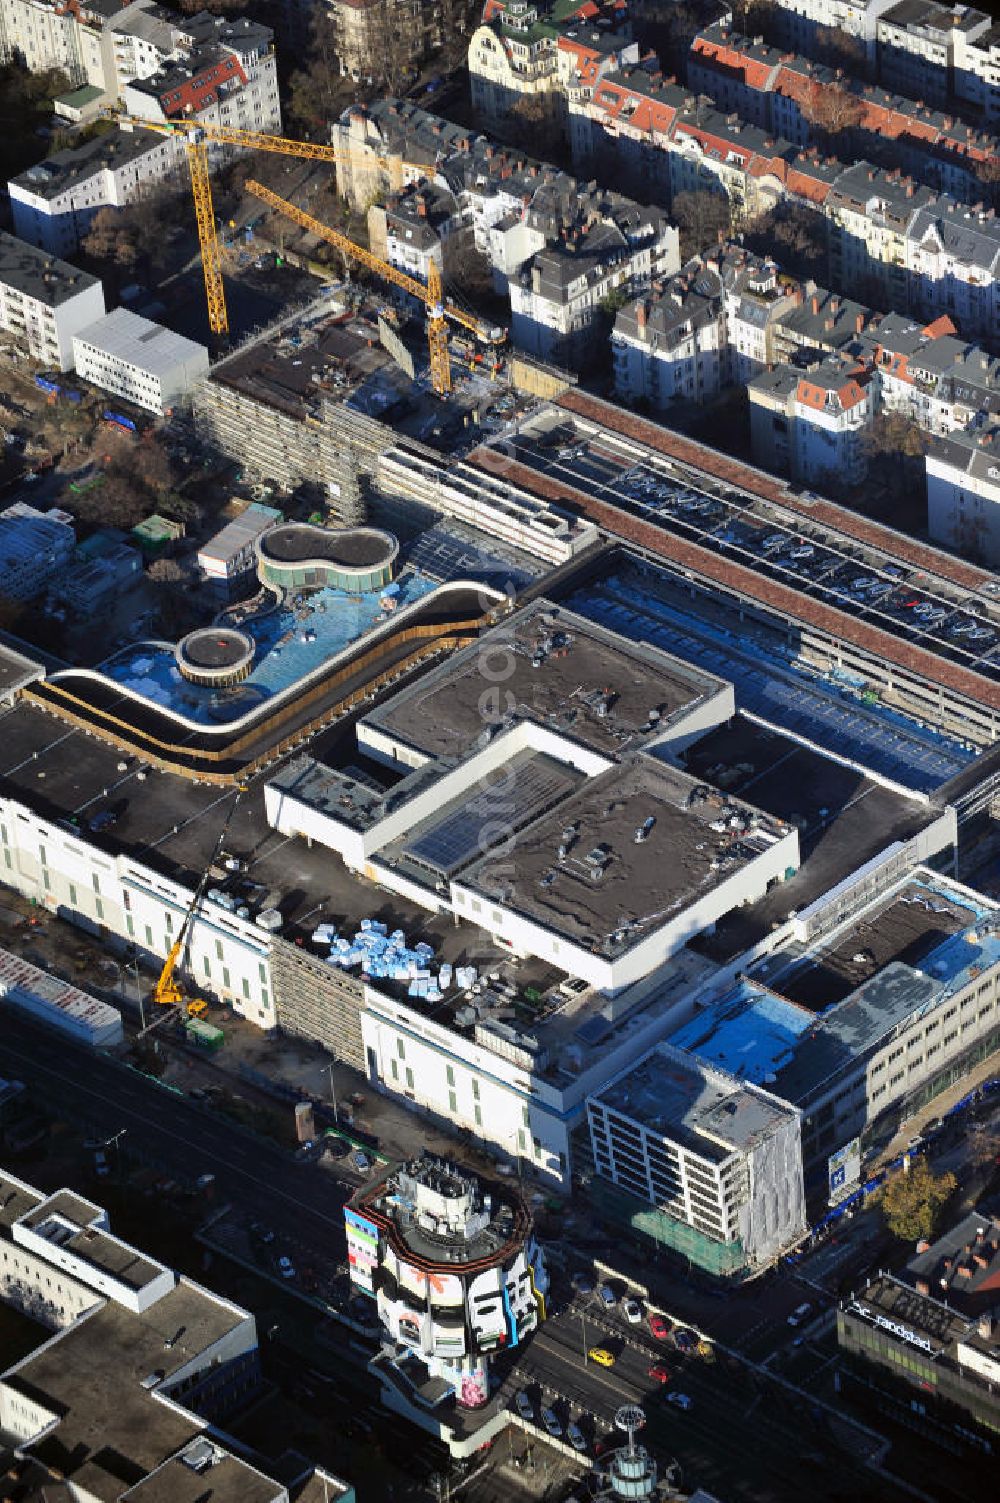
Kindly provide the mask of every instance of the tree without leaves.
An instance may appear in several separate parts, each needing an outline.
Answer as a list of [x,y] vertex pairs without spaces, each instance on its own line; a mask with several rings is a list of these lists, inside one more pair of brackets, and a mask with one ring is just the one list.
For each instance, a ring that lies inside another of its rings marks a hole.
[[865,115],[864,104],[848,88],[840,84],[821,84],[814,80],[810,85],[801,106],[805,119],[820,130],[824,136],[831,137],[860,125]]
[[715,248],[721,239],[728,236],[731,230],[731,211],[728,199],[723,193],[705,190],[677,193],[671,205],[671,216],[680,231],[680,256],[682,264],[699,252]]
[[186,578],[183,567],[175,560],[170,558],[160,558],[150,565],[147,572],[150,579],[157,583],[166,584],[178,583]]
[[747,248],[758,254],[776,256],[784,268],[797,277],[825,279],[827,269],[827,226],[822,216],[804,205],[784,202],[759,217],[745,228],[744,237]]
[[932,1237],[941,1212],[956,1188],[957,1181],[953,1174],[947,1173],[935,1176],[925,1158],[920,1157],[912,1164],[907,1172],[900,1172],[888,1180],[882,1193],[882,1208],[887,1227],[900,1240],[912,1241]]

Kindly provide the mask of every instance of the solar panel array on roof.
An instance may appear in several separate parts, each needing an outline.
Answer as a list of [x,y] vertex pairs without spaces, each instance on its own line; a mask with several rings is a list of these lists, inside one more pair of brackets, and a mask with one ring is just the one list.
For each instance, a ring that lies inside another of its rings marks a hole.
[[[443,878],[448,878],[471,860],[485,854],[514,830],[541,815],[570,793],[579,781],[579,775],[551,758],[531,755],[516,761],[516,798],[499,800],[490,796],[488,788],[479,789],[445,814],[440,820],[419,832],[403,846],[407,856]],[[517,808],[506,807],[513,802]]]

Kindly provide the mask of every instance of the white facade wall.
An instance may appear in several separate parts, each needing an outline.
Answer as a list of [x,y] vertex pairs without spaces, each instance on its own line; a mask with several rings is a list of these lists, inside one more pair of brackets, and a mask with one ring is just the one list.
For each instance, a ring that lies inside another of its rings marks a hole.
[[[147,1254],[143,1254],[143,1260],[155,1270],[145,1282],[138,1286],[117,1277],[107,1269],[80,1255],[72,1248],[50,1240],[22,1221],[13,1224],[12,1237],[15,1245],[23,1246],[40,1259],[44,1259],[76,1281],[137,1314],[148,1309],[175,1287],[175,1275],[166,1266],[156,1264]],[[103,1241],[115,1244],[124,1254],[130,1251],[129,1246],[110,1234],[106,1212],[101,1211],[91,1224]],[[61,1224],[76,1234],[80,1228],[74,1223],[53,1210],[50,1222]],[[51,1224],[46,1220],[40,1226]]]
[[[114,857],[93,847],[78,833],[70,834],[12,798],[0,800],[0,880],[53,911],[94,931],[102,930],[136,945],[146,956],[164,958],[175,939],[194,892],[125,856]],[[270,973],[269,938],[264,930],[213,904],[203,903],[189,930],[187,972],[202,987],[228,1002],[237,1012],[262,1029],[274,1028],[276,1020]]]
[[184,145],[177,139],[165,138],[151,144],[146,152],[118,166],[109,165],[99,166],[92,175],[74,182],[63,191],[53,194],[34,191],[26,175],[8,183],[15,233],[21,238],[58,256],[70,256],[88,232],[97,213],[102,207],[124,207],[134,202],[145,191],[161,182],[181,165]]
[[937,543],[977,557],[992,567],[1000,569],[1000,463],[988,466],[985,475],[971,473],[930,452],[925,458],[929,536]]
[[538,956],[607,992],[616,992],[648,975],[683,947],[689,939],[709,928],[727,912],[761,898],[772,881],[783,880],[787,871],[799,865],[798,834],[793,829],[710,891],[684,908],[674,920],[661,925],[642,941],[613,958],[597,955],[544,926],[541,922],[506,906],[501,900],[456,880],[450,885],[456,912],[489,931],[495,942],[522,956]]
[[37,360],[46,365],[56,365],[61,372],[73,369],[73,335],[105,313],[103,286],[98,282],[83,286],[80,291],[55,306],[0,281],[0,326],[9,333]]
[[[208,349],[188,340],[180,340],[171,334],[169,339],[173,347],[179,347],[179,357],[166,365],[161,361],[145,366],[116,352],[115,340],[102,344],[101,325],[89,327],[73,341],[75,364],[78,376],[111,393],[160,416],[184,402],[198,383],[207,378],[209,371]],[[160,327],[150,323],[150,330]]]
[[505,1157],[526,1159],[554,1184],[569,1185],[571,1170],[571,1133],[584,1119],[586,1099],[647,1053],[663,1036],[689,1019],[693,997],[706,986],[709,967],[684,955],[655,987],[656,1002],[637,1012],[574,1074],[566,1070],[558,1081],[428,1017],[417,1004],[389,998],[370,986],[365,988],[365,1008],[361,1015],[362,1035],[374,1085],[470,1131],[493,1150]]
[[707,1138],[704,1153],[698,1153],[696,1134],[673,1135],[669,1128],[652,1130],[645,1123],[597,1098],[587,1103],[591,1145],[597,1172],[618,1186],[649,1201],[677,1219],[721,1243],[741,1242],[749,1267],[764,1268],[805,1235],[807,1228],[799,1118],[791,1109],[748,1150],[734,1148],[724,1158],[710,1152]]

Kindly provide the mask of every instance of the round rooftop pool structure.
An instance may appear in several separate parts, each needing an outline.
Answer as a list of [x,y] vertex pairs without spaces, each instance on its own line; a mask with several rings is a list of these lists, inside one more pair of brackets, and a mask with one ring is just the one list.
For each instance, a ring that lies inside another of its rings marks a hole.
[[377,591],[391,582],[399,549],[398,541],[393,535],[380,529],[361,527],[335,531],[307,523],[278,524],[255,541],[258,561],[258,576],[262,582],[280,589],[315,589],[328,587],[355,594]]
[[177,667],[182,676],[190,682],[211,687],[222,687],[238,684],[248,677],[252,669],[257,643],[248,635],[229,627],[210,627],[194,630],[179,641],[173,653]]

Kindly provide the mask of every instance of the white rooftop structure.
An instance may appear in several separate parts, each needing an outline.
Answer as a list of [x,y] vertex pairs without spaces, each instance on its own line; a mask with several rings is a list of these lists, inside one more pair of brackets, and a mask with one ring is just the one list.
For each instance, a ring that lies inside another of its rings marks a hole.
[[73,337],[74,356],[77,375],[160,416],[186,396],[209,373],[208,349],[161,325],[123,308],[117,308],[83,329]]
[[57,1027],[80,1041],[95,1047],[107,1047],[121,1042],[123,1035],[121,1016],[116,1009],[73,986],[49,974],[9,951],[0,950],[0,999],[30,1013],[47,1025]]

